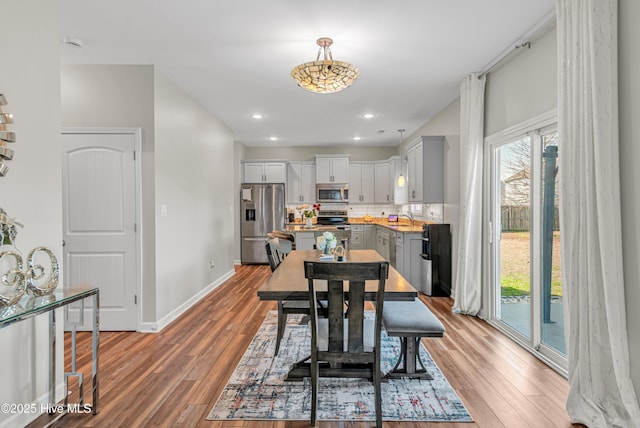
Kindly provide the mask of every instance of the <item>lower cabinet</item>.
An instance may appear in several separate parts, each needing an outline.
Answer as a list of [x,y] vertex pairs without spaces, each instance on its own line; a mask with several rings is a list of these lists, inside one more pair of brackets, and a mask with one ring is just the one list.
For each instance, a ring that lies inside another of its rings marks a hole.
[[376,229],[376,244],[375,249],[385,260],[389,260],[388,243],[388,235],[384,233],[381,229]]
[[315,246],[314,232],[296,232],[295,237],[296,249],[301,250],[313,250]]
[[352,225],[351,230],[350,249],[364,249],[364,225]]
[[364,225],[364,249],[371,249],[376,250],[376,226],[370,224],[368,225]]
[[422,233],[399,233],[396,242],[396,252],[397,264],[396,268],[404,278],[408,280],[415,289],[422,290],[421,262],[422,244]]
[[350,249],[370,249],[375,250],[377,249],[376,238],[376,225],[370,224],[365,225],[361,224],[355,224],[351,226],[351,230]]

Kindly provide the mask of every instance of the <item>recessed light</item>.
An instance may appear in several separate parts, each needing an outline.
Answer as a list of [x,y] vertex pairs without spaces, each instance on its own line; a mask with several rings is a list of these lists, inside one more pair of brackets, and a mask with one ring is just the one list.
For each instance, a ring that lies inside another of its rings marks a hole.
[[364,115],[363,113],[363,118],[367,119],[371,119],[375,117],[375,115],[371,113],[365,113]]
[[357,136],[355,136],[351,138],[355,141],[357,141],[361,140],[361,137]]
[[270,138],[269,136],[269,140],[273,141],[277,141],[278,139],[279,138],[275,136],[271,136]]
[[257,113],[251,115],[251,118],[256,119],[261,119],[265,117],[261,114]]

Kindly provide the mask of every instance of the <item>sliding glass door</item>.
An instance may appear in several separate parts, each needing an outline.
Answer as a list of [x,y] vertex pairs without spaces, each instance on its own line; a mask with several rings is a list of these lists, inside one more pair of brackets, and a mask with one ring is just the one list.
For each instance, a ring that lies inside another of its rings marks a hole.
[[500,231],[495,251],[498,265],[496,289],[497,303],[495,317],[526,338],[531,338],[531,252],[531,221],[530,208],[531,195],[530,176],[530,156],[531,146],[529,138],[522,138],[497,147],[495,153],[499,189],[496,195],[498,203],[498,217],[495,223]]
[[562,369],[566,367],[560,252],[558,168],[559,144],[555,124],[541,128],[524,130],[488,142],[490,207],[488,211],[490,219],[490,246],[491,322],[521,344]]

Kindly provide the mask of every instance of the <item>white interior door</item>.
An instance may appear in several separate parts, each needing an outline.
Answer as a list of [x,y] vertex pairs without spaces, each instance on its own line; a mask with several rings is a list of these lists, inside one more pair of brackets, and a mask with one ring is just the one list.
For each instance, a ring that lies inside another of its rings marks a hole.
[[[64,266],[64,287],[69,288],[86,284],[100,287],[100,330],[137,330],[136,294],[139,264],[137,259],[136,244],[136,185],[135,150],[137,136],[135,132],[126,133],[95,132],[63,133],[63,233],[65,244],[63,248]],[[90,316],[85,316],[86,321],[90,320]]]

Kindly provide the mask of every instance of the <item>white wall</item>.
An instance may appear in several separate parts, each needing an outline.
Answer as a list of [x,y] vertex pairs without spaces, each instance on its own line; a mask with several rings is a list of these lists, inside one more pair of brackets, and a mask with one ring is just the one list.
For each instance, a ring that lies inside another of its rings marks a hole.
[[497,132],[547,112],[557,107],[557,63],[556,34],[555,27],[551,30],[532,42],[530,49],[523,51],[495,70],[489,73],[487,77],[485,97],[485,136],[491,135]]
[[[234,146],[234,158],[233,162],[234,168],[234,178],[233,182],[234,184],[233,188],[236,189],[234,196],[234,227],[237,232],[236,235],[240,235],[241,231],[240,216],[240,187],[242,171],[241,164],[241,160],[245,158],[245,154],[247,147],[243,144],[235,141]],[[234,245],[234,263],[240,263],[241,257],[241,245],[239,237],[236,237]]]
[[640,3],[636,0],[619,0],[619,110],[621,197],[623,240],[623,254],[627,323],[630,354],[631,375],[637,395],[640,396],[640,310],[640,279],[640,218],[638,214],[640,210],[640,168],[640,129],[637,122],[640,117],[640,84],[638,80],[640,73],[640,29],[637,24],[637,20],[640,15]]
[[142,274],[143,278],[141,302],[143,322],[156,322],[156,317],[155,211],[154,124],[154,67],[149,65],[63,65],[61,73],[62,127],[136,127],[142,129],[142,237]]
[[[234,146],[230,130],[165,76],[155,71],[155,131],[156,211],[156,271],[157,315],[160,320],[211,284],[233,271],[234,225],[234,189],[232,185],[234,174]],[[167,217],[160,216],[160,205],[167,205]],[[209,271],[209,260],[215,261],[215,267]]]
[[[32,248],[41,245],[51,248],[60,261],[62,257],[61,151],[60,134],[60,93],[58,27],[58,1],[22,0],[2,2],[2,55],[0,71],[0,93],[4,93],[9,104],[2,109],[14,115],[15,124],[9,126],[10,130],[16,132],[17,142],[10,145],[15,151],[14,159],[6,162],[10,169],[7,176],[0,178],[0,206],[24,225],[17,237],[17,246],[25,255]],[[32,403],[38,398],[46,399],[48,372],[48,316],[42,316],[0,329],[0,376],[2,383],[0,390],[0,403]],[[26,424],[30,415],[0,413],[0,426],[14,427]],[[62,326],[59,322],[57,332],[58,346],[57,361],[62,361]],[[62,381],[62,364],[58,364],[57,381]]]

